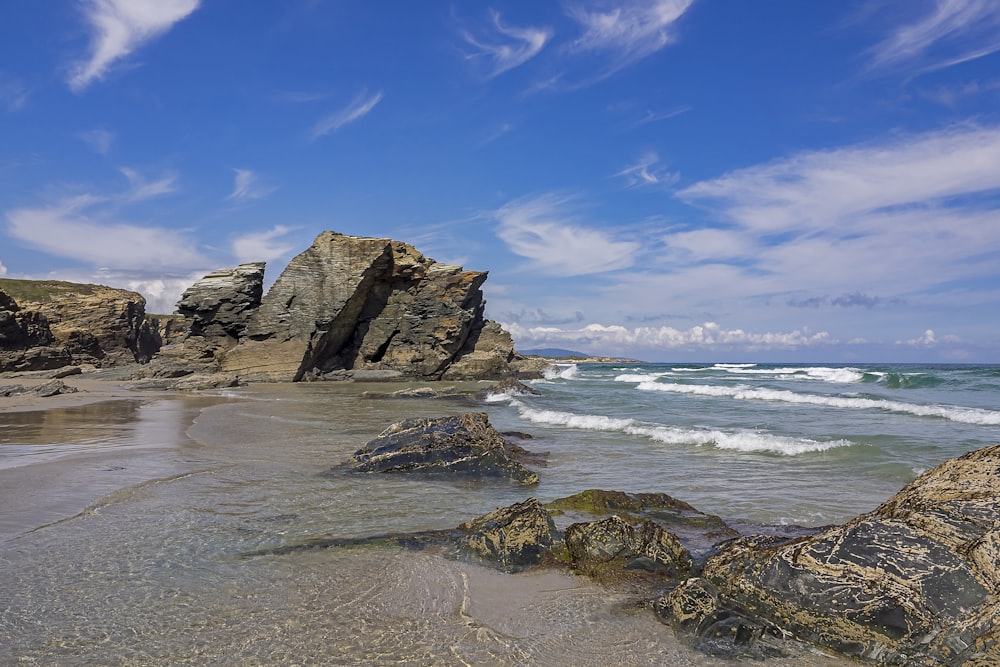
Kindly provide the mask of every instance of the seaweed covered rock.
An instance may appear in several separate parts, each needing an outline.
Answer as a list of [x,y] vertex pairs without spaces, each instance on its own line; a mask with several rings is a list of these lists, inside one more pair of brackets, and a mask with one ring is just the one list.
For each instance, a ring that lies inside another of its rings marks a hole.
[[[713,626],[711,619],[723,617],[748,646],[756,636],[785,636],[880,664],[975,665],[1000,665],[1000,446],[991,446],[948,461],[922,475],[873,512],[819,534],[779,545],[766,538],[740,538],[705,563],[702,583],[688,582],[656,603],[662,618],[702,633]],[[740,643],[731,643],[734,651],[740,651]]]
[[514,450],[491,425],[485,413],[465,413],[441,418],[413,418],[394,423],[354,454],[346,464],[347,468],[356,472],[456,474],[477,477],[505,477],[522,484],[535,484],[538,480],[537,475],[525,467],[511,455]]
[[574,567],[579,571],[599,580],[612,580],[624,578],[630,574],[651,573],[659,577],[682,578],[690,574],[693,564],[691,556],[678,539],[659,525],[649,520],[642,520],[634,526],[617,515],[599,521],[571,524],[565,532],[565,545]]
[[460,525],[458,541],[464,550],[478,559],[508,572],[514,572],[538,565],[551,556],[552,547],[556,539],[555,525],[548,513],[535,497],[522,502],[498,509]]

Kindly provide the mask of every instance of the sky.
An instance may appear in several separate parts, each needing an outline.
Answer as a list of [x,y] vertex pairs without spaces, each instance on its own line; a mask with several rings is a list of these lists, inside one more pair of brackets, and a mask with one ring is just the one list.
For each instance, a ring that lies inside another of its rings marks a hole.
[[554,347],[655,361],[900,362],[1000,363],[1000,3],[996,0],[593,0],[478,2],[455,0],[50,0],[5,3],[0,19],[0,277],[95,282],[142,292],[152,313],[170,313],[183,290],[210,270],[266,260],[268,283],[323,230],[406,241],[434,260],[486,272],[487,315],[510,330],[519,349]]

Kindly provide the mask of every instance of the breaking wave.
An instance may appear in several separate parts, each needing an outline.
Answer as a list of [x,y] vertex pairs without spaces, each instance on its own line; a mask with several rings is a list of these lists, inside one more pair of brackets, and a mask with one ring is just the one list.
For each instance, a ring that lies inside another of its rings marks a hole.
[[983,425],[1000,425],[1000,411],[944,405],[923,405],[883,399],[803,394],[785,390],[763,389],[709,385],[691,385],[650,381],[639,382],[636,388],[642,391],[651,391],[731,398],[739,400],[757,400],[772,401],[850,409],[877,409],[925,417],[937,417],[960,423]]
[[534,409],[516,400],[510,404],[517,409],[521,418],[536,424],[552,425],[584,430],[620,433],[644,437],[663,444],[679,445],[709,446],[718,449],[752,453],[768,452],[788,456],[824,451],[839,447],[847,447],[856,444],[847,440],[818,441],[806,438],[795,438],[745,430],[724,431],[716,429],[683,428],[643,423],[633,419],[625,419],[596,415],[584,415],[558,411]]

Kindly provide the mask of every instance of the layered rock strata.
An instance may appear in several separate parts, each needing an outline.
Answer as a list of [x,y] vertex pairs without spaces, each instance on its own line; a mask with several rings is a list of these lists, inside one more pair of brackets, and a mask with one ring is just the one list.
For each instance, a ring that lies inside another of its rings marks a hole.
[[0,289],[4,295],[0,300],[0,370],[32,371],[50,369],[72,364],[88,364],[105,367],[148,361],[160,347],[160,337],[145,319],[145,300],[139,293],[96,285],[79,284],[56,281],[25,281],[0,279]]
[[662,618],[691,630],[719,651],[727,641],[733,653],[777,637],[795,639],[881,664],[946,665],[1000,665],[1000,446],[991,446],[948,461],[922,475],[873,512],[814,536],[776,545],[767,537],[741,538],[707,561],[700,579],[692,579],[658,601],[657,608]]

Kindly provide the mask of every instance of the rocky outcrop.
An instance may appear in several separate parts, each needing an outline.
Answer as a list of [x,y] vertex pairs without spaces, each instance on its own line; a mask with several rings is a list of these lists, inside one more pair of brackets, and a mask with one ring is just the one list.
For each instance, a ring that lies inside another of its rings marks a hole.
[[[479,354],[513,359],[512,342],[503,352],[503,342],[488,341],[495,349],[484,351],[469,340],[482,338],[484,301],[481,288],[488,274],[436,263],[405,243],[384,239],[354,237],[323,231],[310,248],[293,259],[251,316],[240,344],[224,356],[222,370],[253,378],[292,381],[321,378],[332,372],[347,370],[394,370],[407,377],[439,379],[461,356]],[[487,371],[497,377],[513,373],[509,366],[495,364]]]
[[354,454],[345,465],[347,470],[360,472],[441,474],[445,473],[476,477],[505,477],[522,484],[535,484],[538,480],[537,475],[526,468],[511,455],[517,450],[507,443],[491,425],[485,413],[464,413],[454,416],[434,419],[426,418],[413,418],[394,423]]
[[263,294],[264,262],[242,264],[234,268],[218,270],[208,274],[185,291],[177,305],[177,313],[191,319],[189,335],[213,339],[232,340],[233,344],[244,334],[251,316],[260,305]]
[[881,664],[946,665],[1000,665],[1000,446],[993,446],[950,460],[922,475],[873,512],[819,534],[779,545],[767,537],[741,538],[707,561],[701,578],[691,580],[658,601],[657,609],[662,618],[696,632],[714,651],[752,652],[756,643],[770,644],[777,638],[791,638]]
[[145,320],[145,300],[138,293],[101,286],[52,281],[30,281],[2,279],[0,283],[4,296],[0,301],[0,370],[32,371],[50,369],[72,364],[90,364],[101,367],[148,361],[159,348],[160,341],[156,332]]
[[691,572],[694,564],[690,554],[675,536],[666,531],[663,527],[647,519],[642,520],[634,525],[618,516],[614,515],[600,521],[572,524],[565,531],[565,541],[567,550],[574,567],[579,571],[598,580],[610,579],[617,582],[631,574],[643,576],[647,574],[671,578],[686,578]]

